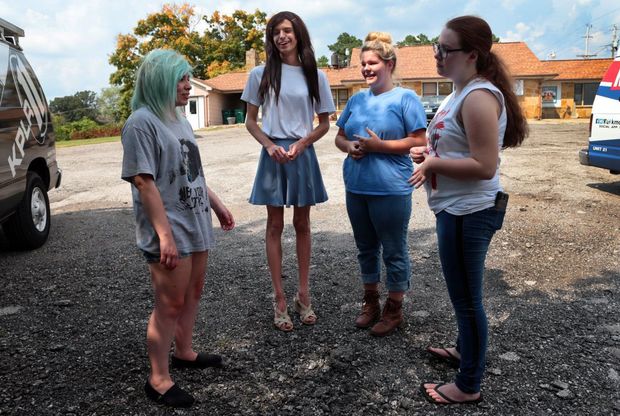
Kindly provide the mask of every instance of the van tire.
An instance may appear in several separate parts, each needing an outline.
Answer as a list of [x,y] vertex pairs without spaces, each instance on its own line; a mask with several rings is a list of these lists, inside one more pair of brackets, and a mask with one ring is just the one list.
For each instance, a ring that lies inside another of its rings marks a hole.
[[27,182],[26,191],[15,213],[6,223],[4,227],[6,233],[9,240],[16,249],[35,249],[41,247],[46,241],[49,234],[51,221],[49,200],[47,192],[47,188],[39,175],[35,172],[29,171],[27,174]]

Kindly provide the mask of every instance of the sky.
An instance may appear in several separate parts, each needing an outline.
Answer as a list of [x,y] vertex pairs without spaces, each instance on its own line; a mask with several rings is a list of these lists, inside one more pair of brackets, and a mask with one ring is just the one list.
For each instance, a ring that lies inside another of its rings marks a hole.
[[[474,14],[484,18],[501,41],[524,41],[540,59],[547,59],[555,53],[555,59],[569,59],[585,53],[585,40],[586,26],[591,24],[589,53],[598,53],[597,57],[609,58],[613,24],[617,25],[620,38],[620,3],[616,0],[471,0],[464,1],[446,0],[440,2],[436,0],[269,0],[189,1],[197,11],[196,28],[201,30],[200,15],[209,15],[216,10],[228,15],[237,9],[252,11],[259,9],[270,15],[283,10],[290,10],[301,16],[310,31],[317,58],[322,55],[331,56],[327,45],[334,43],[339,33],[346,32],[363,39],[370,30],[390,32],[395,42],[403,39],[406,35],[423,33],[431,37],[438,35],[446,21],[453,17],[465,14]],[[0,0],[0,17],[24,29],[25,37],[20,42],[43,87],[48,100],[86,90],[98,92],[109,86],[109,76],[116,69],[108,63],[109,55],[115,50],[117,34],[132,33],[137,21],[160,9],[166,1],[140,0],[9,0]]]

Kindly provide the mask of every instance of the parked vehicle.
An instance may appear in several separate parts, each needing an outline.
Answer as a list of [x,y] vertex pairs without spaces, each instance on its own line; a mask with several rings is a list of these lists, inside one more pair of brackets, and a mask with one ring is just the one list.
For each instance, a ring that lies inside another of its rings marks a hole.
[[24,30],[0,18],[0,223],[12,247],[18,249],[34,249],[44,244],[48,237],[50,228],[50,212],[48,190],[59,187],[61,180],[61,172],[56,163],[55,140],[51,118],[43,91],[19,44],[19,39],[24,37]]
[[447,97],[442,95],[434,95],[432,96],[424,96],[420,97],[423,106],[426,114],[427,120],[427,125],[435,115],[442,101]]
[[620,174],[620,56],[617,56],[606,73],[599,86],[593,103],[590,123],[589,148],[580,150],[579,155],[580,164],[608,169],[613,174]]

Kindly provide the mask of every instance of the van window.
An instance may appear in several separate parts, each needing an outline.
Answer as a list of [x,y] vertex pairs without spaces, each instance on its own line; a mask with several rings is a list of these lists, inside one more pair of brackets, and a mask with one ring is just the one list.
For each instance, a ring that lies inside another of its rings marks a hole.
[[575,83],[574,86],[575,87],[574,96],[575,104],[578,105],[589,106],[593,105],[594,100],[599,83]]

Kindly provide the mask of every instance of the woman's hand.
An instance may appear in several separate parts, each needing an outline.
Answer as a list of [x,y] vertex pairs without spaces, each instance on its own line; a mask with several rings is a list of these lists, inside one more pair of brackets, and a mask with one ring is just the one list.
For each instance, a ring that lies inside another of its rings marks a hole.
[[348,141],[346,142],[347,152],[352,159],[357,160],[361,159],[365,156],[365,152],[362,150],[358,141]]
[[172,235],[164,235],[159,237],[160,243],[160,264],[167,268],[169,270],[173,270],[177,266],[178,262],[178,253],[174,239]]
[[359,145],[361,150],[367,153],[372,152],[380,152],[382,145],[382,141],[371,129],[367,127],[366,130],[371,137],[365,137],[358,135],[354,135],[359,141]]
[[217,208],[213,208],[213,209],[220,223],[221,228],[226,231],[232,230],[235,226],[235,222],[232,213],[223,205],[218,205]]
[[306,143],[307,143],[305,139],[300,139],[290,145],[287,154],[288,159],[291,161],[295,160],[298,156],[302,154],[308,146]]
[[425,157],[424,162],[415,169],[413,174],[408,180],[409,184],[417,188],[421,187],[426,181],[432,173],[432,165],[434,162],[435,157],[430,155],[431,154],[426,154]]
[[272,159],[278,163],[283,164],[288,162],[289,158],[287,153],[283,147],[275,144],[269,145],[266,149],[269,155]]
[[410,156],[414,163],[419,164],[423,163],[425,159],[428,154],[428,150],[426,146],[415,146],[417,147],[412,147],[410,150]]

